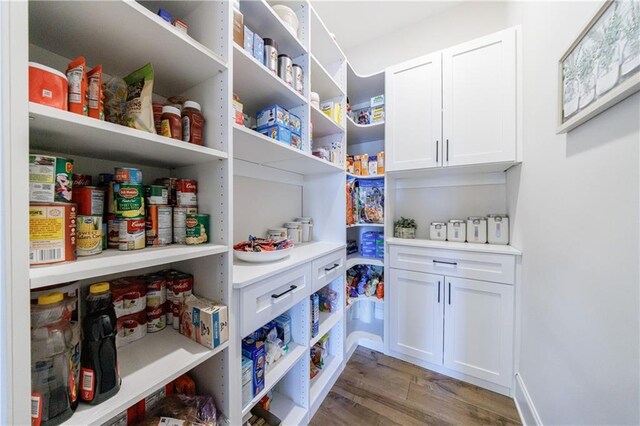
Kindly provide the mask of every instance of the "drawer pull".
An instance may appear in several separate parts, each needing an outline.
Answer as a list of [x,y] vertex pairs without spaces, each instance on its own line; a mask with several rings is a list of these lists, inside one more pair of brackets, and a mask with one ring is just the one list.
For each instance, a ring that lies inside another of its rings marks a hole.
[[451,262],[443,261],[433,260],[433,263],[442,264],[450,265],[453,266],[457,266],[457,262]]
[[448,295],[448,304],[451,305],[451,284],[449,281],[448,286],[449,284],[448,290],[449,294]]
[[295,285],[291,285],[289,289],[279,294],[272,294],[271,297],[275,299],[277,299],[296,289],[298,287]]
[[438,282],[438,292],[437,301],[439,305],[440,302],[440,286],[441,284],[439,280]]
[[328,272],[340,266],[339,264],[334,264],[333,266],[328,268],[324,268],[325,272]]

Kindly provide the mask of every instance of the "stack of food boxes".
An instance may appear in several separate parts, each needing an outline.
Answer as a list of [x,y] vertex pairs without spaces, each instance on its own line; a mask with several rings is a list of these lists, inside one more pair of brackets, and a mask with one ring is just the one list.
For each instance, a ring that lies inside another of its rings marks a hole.
[[363,257],[373,258],[384,259],[384,239],[383,234],[378,232],[370,231],[362,234],[361,253]]
[[291,113],[284,108],[278,105],[273,105],[262,110],[257,113],[257,131],[271,138],[298,149],[302,149],[301,128],[301,119],[297,116]]

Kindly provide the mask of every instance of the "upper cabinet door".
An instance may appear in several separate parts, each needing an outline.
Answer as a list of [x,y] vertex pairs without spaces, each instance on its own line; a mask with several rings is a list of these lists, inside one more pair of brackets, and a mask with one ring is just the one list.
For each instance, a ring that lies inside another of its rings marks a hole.
[[441,74],[441,52],[433,54],[391,67],[386,70],[386,132],[385,136],[386,142],[387,170],[394,171],[436,167],[442,164],[442,123],[441,119],[442,97]]
[[508,29],[443,51],[443,132],[445,156],[444,164],[449,166],[499,162],[516,160],[517,130],[517,104],[516,89],[517,85],[516,42],[516,29]]

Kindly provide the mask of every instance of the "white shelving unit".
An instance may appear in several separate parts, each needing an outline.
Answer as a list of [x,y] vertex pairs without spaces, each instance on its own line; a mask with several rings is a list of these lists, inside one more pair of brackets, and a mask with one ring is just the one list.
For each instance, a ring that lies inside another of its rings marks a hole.
[[383,140],[385,131],[385,122],[379,122],[366,125],[356,124],[349,116],[347,119],[347,136],[349,144],[353,145],[363,143]]
[[380,259],[361,256],[356,253],[355,254],[349,255],[347,259],[347,267],[346,265],[347,270],[356,265],[364,265],[362,264],[377,266],[384,266],[384,261]]

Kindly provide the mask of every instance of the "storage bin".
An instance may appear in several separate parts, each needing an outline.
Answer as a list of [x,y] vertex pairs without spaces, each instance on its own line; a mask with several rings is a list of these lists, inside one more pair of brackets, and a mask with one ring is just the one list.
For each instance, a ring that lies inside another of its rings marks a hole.
[[33,62],[29,62],[29,101],[45,105],[64,110],[68,110],[68,80],[64,73],[49,67]]
[[466,221],[457,219],[453,219],[448,222],[447,227],[447,240],[454,242],[465,242],[466,238]]
[[472,243],[481,243],[483,244],[487,242],[487,221],[485,217],[469,217],[467,221],[467,242]]
[[509,217],[505,214],[489,214],[487,221],[487,228],[488,226],[487,237],[489,244],[498,244],[507,245],[509,242]]
[[446,241],[447,237],[447,226],[445,222],[432,222],[430,225],[430,239],[438,241]]
[[280,18],[283,22],[284,26],[290,31],[292,35],[297,38],[298,36],[299,21],[294,11],[290,8],[284,5],[273,5],[272,7],[274,11]]

